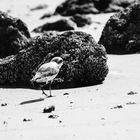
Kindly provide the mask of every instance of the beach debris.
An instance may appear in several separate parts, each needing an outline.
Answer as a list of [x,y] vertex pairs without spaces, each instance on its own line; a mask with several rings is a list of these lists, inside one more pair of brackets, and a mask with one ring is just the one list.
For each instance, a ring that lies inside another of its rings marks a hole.
[[33,11],[45,9],[49,6],[45,4],[41,4],[35,7],[30,9],[30,11]]
[[3,103],[2,102],[1,107],[6,106],[7,106],[7,103]]
[[122,105],[118,105],[116,106],[110,109],[120,109],[124,107]]
[[65,93],[62,95],[69,95],[69,93]]
[[3,124],[6,125],[9,123],[7,121],[3,121]]
[[126,105],[132,105],[137,103],[135,102],[130,102],[126,103]]
[[24,118],[23,121],[24,122],[32,121],[32,119],[28,119]]
[[56,115],[52,114],[53,115],[49,115],[48,118],[50,118],[55,119],[59,117],[60,116]]
[[104,116],[103,118],[102,116],[101,120],[105,120]]
[[138,93],[134,91],[131,91],[126,94],[128,95],[133,95],[138,94]]
[[50,112],[55,111],[55,107],[56,106],[52,105],[50,106],[46,108],[46,106],[43,110],[43,113],[52,113]]
[[73,104],[72,100],[70,103],[71,104]]
[[48,18],[54,15],[51,13],[48,13],[44,14],[44,15],[39,18],[41,19]]

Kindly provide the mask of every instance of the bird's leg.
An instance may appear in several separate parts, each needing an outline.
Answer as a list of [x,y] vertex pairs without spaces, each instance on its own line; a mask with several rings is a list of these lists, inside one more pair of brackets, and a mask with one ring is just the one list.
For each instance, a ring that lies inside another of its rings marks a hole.
[[51,84],[52,82],[50,80],[49,85],[49,90],[50,94],[49,97],[53,97],[51,93]]
[[44,92],[43,87],[45,86],[42,86],[41,89],[42,90],[42,94],[46,95],[47,98],[49,96]]
[[48,98],[48,95],[43,91],[45,90],[41,89],[42,90],[42,94],[46,95]]

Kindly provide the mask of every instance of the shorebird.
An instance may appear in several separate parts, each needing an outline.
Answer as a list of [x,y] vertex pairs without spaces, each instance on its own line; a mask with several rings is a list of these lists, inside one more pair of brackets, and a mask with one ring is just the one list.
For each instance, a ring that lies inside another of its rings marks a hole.
[[[42,92],[42,94],[46,95],[48,97],[52,97],[51,90],[51,85],[54,79],[58,74],[63,64],[63,59],[60,57],[53,57],[51,61],[40,66],[35,75],[31,80],[32,83],[36,82],[37,83],[40,85]],[[44,92],[43,87],[46,85],[49,84],[49,89],[50,95],[48,95]]]

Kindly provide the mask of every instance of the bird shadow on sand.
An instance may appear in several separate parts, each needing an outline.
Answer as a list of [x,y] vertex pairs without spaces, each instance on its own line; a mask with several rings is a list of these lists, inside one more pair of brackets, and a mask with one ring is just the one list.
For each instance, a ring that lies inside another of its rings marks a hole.
[[46,98],[39,98],[37,99],[29,100],[21,102],[19,105],[21,105],[33,103],[44,101]]

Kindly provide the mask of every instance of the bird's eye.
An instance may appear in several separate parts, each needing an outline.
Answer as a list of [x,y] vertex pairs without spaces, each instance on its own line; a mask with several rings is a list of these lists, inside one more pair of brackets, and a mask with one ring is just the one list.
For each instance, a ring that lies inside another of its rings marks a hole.
[[62,60],[59,60],[58,62],[59,64],[62,63]]

